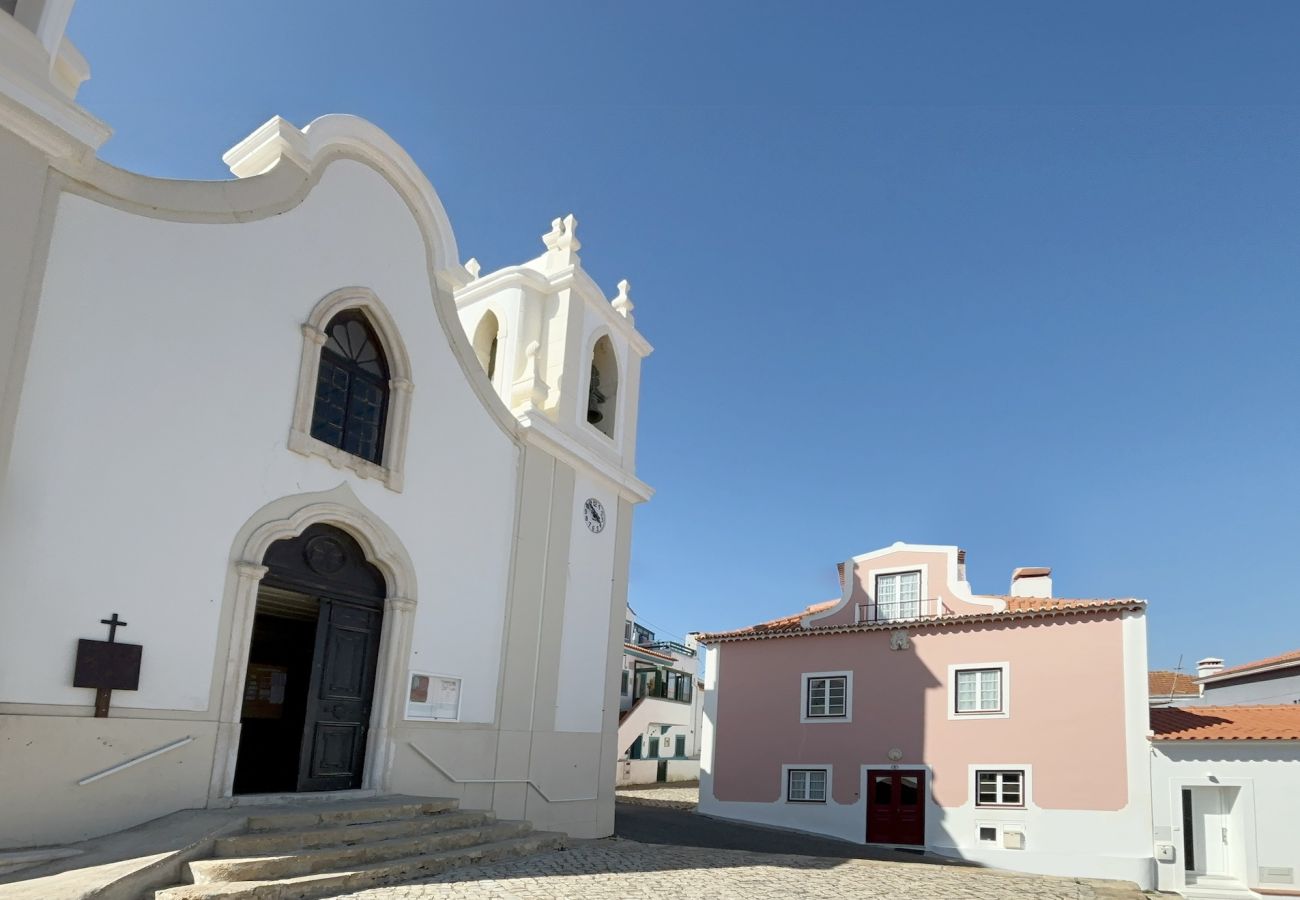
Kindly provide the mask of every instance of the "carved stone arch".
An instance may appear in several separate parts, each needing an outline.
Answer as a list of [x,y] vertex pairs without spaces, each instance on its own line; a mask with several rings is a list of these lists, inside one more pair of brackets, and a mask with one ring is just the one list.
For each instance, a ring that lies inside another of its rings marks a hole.
[[382,572],[387,588],[362,788],[386,790],[394,723],[400,720],[406,662],[410,653],[416,605],[416,577],[412,559],[397,535],[357,499],[346,483],[330,492],[292,496],[269,503],[251,517],[234,539],[225,600],[229,611],[225,665],[218,667],[218,727],[214,765],[209,788],[209,805],[228,804],[232,796],[240,733],[240,718],[259,584],[268,571],[263,561],[274,542],[299,537],[310,525],[327,524],[343,531],[356,540],[368,561]]
[[[600,326],[589,335],[584,350],[582,376],[583,391],[579,405],[579,416],[596,430],[612,440],[617,441],[621,434],[621,418],[622,413],[621,388],[626,370],[624,361],[608,327]],[[599,372],[599,390],[607,399],[600,405],[601,421],[596,423],[591,422],[589,415],[592,405],[592,372]]]
[[[307,456],[319,456],[335,467],[350,469],[360,476],[380,480],[393,491],[401,491],[404,478],[404,465],[413,387],[410,359],[394,319],[374,292],[365,287],[351,286],[333,291],[319,301],[301,327],[303,338],[296,398],[288,444],[289,449]],[[322,350],[327,340],[326,327],[339,313],[358,310],[373,328],[386,356],[390,375],[387,413],[383,429],[383,446],[381,462],[377,464],[313,437],[311,427]]]

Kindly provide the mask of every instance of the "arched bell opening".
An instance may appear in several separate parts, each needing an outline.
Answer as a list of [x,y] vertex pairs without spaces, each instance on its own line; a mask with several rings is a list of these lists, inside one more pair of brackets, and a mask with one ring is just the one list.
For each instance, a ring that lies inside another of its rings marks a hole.
[[494,381],[498,363],[500,326],[497,316],[490,310],[482,316],[474,334],[473,345],[476,356],[490,381]]
[[613,438],[616,420],[618,393],[618,366],[612,343],[607,334],[598,339],[593,347],[588,391],[587,422],[609,437]]

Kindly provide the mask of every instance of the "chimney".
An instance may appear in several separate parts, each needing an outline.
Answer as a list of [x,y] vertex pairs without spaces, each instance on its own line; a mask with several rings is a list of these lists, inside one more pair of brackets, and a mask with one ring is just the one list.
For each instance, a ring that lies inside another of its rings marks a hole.
[[1224,662],[1221,658],[1207,657],[1197,661],[1197,679],[1205,678],[1218,673],[1224,669]]
[[967,581],[966,572],[966,550],[958,548],[957,557],[957,581],[962,582]]
[[1009,596],[1047,599],[1052,597],[1052,590],[1051,571],[1050,567],[1020,567],[1013,570]]
[[846,564],[843,562],[839,562],[837,566],[839,582],[842,590],[845,586],[845,576]]

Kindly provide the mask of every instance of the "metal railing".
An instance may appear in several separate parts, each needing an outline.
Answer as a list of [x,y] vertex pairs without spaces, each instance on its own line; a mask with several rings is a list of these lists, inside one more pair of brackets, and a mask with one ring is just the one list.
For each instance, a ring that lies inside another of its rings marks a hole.
[[900,622],[941,617],[952,613],[939,598],[880,603],[876,602],[855,605],[855,623],[872,623]]

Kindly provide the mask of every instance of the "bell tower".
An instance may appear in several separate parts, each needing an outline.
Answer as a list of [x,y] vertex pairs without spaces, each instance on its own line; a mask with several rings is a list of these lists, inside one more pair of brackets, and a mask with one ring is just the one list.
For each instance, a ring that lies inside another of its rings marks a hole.
[[[543,780],[584,774],[601,786],[592,800],[592,837],[613,831],[618,695],[630,561],[633,509],[653,493],[634,473],[641,362],[653,349],[635,327],[629,283],[624,279],[611,299],[582,268],[576,218],[569,215],[554,220],[542,239],[544,250],[537,258],[484,275],[471,259],[454,294],[461,322],[492,388],[519,422],[522,442],[522,476],[513,595],[502,696],[532,697],[532,707],[503,708],[498,759],[527,759],[527,767],[509,775]],[[502,814],[526,818],[543,828],[574,814],[551,807],[535,794],[522,789],[511,801],[496,804]],[[530,734],[531,742],[525,747],[512,736]]]
[[544,253],[522,264],[482,275],[476,259],[465,264],[470,280],[455,292],[458,313],[483,368],[502,402],[523,422],[557,430],[592,457],[631,475],[635,468],[635,447],[641,362],[653,349],[635,327],[629,281],[620,280],[615,296],[609,299],[582,267],[576,219],[572,214],[553,220],[550,231],[543,235]]

